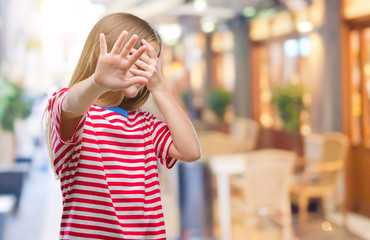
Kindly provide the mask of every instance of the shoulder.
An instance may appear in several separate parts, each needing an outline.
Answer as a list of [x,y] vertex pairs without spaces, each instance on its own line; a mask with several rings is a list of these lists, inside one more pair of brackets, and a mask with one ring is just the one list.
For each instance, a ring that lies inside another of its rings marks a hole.
[[54,98],[61,96],[65,94],[69,91],[69,88],[60,88],[52,94],[51,98],[55,97]]
[[57,91],[53,92],[50,98],[49,97],[49,102],[59,98],[65,95],[69,90],[69,88],[59,88]]
[[56,107],[54,106],[60,105],[63,99],[67,93],[69,89],[70,88],[60,88],[52,94],[50,98],[48,100],[48,110],[51,110],[51,108]]
[[128,112],[130,118],[133,119],[139,118],[146,119],[151,119],[156,117],[151,113],[147,111],[143,111],[142,109],[138,109],[138,110]]
[[129,118],[131,122],[140,122],[145,125],[151,125],[157,121],[157,119],[155,115],[147,111],[143,111],[142,109],[140,109],[130,112],[129,113]]

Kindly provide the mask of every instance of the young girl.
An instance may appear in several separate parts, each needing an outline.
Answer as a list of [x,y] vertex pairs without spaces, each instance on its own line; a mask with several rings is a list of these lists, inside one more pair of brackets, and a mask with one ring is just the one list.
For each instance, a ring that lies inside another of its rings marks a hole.
[[[95,25],[88,37],[68,88],[61,89],[49,99],[48,112],[48,134],[52,156],[52,165],[56,174],[60,179],[63,198],[63,212],[61,224],[60,239],[101,239],[105,240],[126,239],[166,239],[158,177],[157,161],[169,168],[173,167],[177,159],[190,162],[200,158],[201,151],[198,139],[193,126],[166,86],[162,78],[159,63],[162,47],[162,42],[156,30],[147,22],[135,16],[124,13],[114,13],[103,18]],[[165,120],[166,124],[148,112],[139,109],[151,93],[156,101]]]

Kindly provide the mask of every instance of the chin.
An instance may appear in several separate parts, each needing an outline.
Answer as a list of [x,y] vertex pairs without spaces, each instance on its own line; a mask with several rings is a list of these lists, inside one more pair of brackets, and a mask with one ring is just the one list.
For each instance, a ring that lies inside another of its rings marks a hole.
[[136,97],[139,91],[139,89],[135,87],[131,87],[131,88],[125,90],[124,92],[124,96],[128,98],[132,98]]
[[130,93],[125,93],[125,97],[129,98],[133,98],[137,96],[138,92],[138,91]]

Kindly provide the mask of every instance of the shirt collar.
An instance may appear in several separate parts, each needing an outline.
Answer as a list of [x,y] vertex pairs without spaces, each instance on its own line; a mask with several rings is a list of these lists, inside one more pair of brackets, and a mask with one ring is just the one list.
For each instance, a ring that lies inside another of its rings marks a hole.
[[127,116],[129,116],[127,111],[119,107],[102,107],[102,108],[115,112],[124,116],[127,118],[129,117]]

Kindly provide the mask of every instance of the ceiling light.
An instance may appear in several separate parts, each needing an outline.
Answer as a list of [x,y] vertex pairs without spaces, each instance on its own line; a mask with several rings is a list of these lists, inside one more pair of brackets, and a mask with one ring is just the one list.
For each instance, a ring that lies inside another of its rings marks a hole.
[[194,0],[193,5],[196,12],[200,12],[204,11],[207,7],[207,5],[208,5],[206,0]]
[[217,19],[213,17],[208,16],[201,19],[201,28],[204,33],[210,33],[215,31],[216,27]]
[[309,32],[313,30],[313,24],[309,21],[301,21],[303,22],[299,22],[297,27],[299,32],[304,33]]
[[158,30],[162,37],[165,43],[171,46],[177,45],[176,44],[181,35],[182,30],[180,24],[174,23],[176,24],[163,24],[159,25]]

